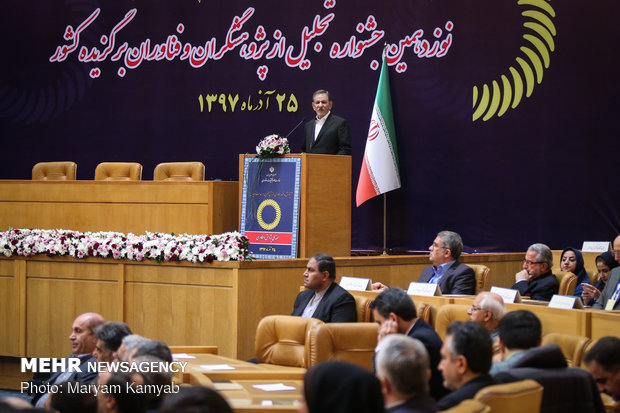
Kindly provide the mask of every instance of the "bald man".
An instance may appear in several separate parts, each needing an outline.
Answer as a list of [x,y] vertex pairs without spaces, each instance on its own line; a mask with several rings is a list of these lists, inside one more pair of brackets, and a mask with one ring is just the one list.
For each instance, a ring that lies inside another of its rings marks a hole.
[[[87,384],[91,382],[97,375],[96,368],[89,372],[88,364],[97,362],[92,354],[95,348],[96,340],[94,329],[105,322],[104,318],[98,313],[89,312],[80,315],[73,321],[71,335],[68,337],[71,342],[72,352],[69,358],[78,358],[80,362],[79,368],[80,372],[67,370],[66,372],[59,371],[53,374],[47,382],[50,385],[58,384],[72,380]],[[49,393],[34,396],[33,401],[36,407],[45,408],[49,397]]]

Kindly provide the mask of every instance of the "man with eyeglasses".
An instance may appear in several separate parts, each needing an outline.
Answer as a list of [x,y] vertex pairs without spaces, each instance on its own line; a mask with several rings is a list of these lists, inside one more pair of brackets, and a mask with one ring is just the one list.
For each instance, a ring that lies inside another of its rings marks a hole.
[[[609,276],[608,280],[599,298],[593,305],[592,308],[610,310],[620,310],[620,267],[616,267],[612,271]],[[613,245],[612,243],[613,248],[612,252],[616,261],[620,263],[620,235],[615,238]]]
[[550,301],[554,294],[557,294],[559,290],[559,284],[555,276],[551,270],[553,263],[553,257],[550,249],[546,244],[537,243],[530,246],[527,250],[523,264],[523,270],[514,275],[516,281],[512,288],[518,290],[521,295],[530,297],[533,300]]

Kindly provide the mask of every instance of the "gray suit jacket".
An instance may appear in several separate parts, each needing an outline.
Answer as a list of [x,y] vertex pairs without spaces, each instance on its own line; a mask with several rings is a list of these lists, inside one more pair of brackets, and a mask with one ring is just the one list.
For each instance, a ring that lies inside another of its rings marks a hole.
[[[618,267],[613,269],[605,286],[605,287],[601,293],[601,295],[597,300],[592,306],[592,308],[601,309],[605,309],[607,302],[613,295],[616,289],[617,285],[620,280],[620,267]],[[613,310],[620,310],[620,299],[618,299],[614,305]]]
[[[455,261],[446,271],[440,281],[439,286],[442,294],[457,294],[474,295],[476,283],[475,276],[473,269],[465,264]],[[418,282],[428,283],[433,275],[433,267],[429,266],[424,269],[419,277]]]

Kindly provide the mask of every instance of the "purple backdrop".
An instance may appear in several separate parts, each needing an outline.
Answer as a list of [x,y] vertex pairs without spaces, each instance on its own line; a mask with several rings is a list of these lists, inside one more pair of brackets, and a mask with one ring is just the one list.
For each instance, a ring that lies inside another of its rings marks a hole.
[[[555,249],[581,245],[583,240],[607,240],[620,233],[620,196],[617,162],[620,147],[615,117],[619,94],[617,45],[620,32],[614,18],[620,11],[618,2],[534,1],[519,6],[516,0],[393,0],[385,3],[365,0],[288,1],[129,1],[101,2],[94,0],[30,2],[6,0],[0,3],[0,33],[4,42],[0,73],[0,126],[3,145],[0,178],[29,179],[32,166],[38,161],[71,160],[78,162],[78,179],[93,179],[95,164],[104,161],[136,161],[144,164],[144,179],[151,179],[154,166],[159,162],[200,160],[206,164],[208,179],[238,180],[238,152],[252,152],[259,139],[271,133],[285,134],[304,117],[311,116],[311,91],[324,87],[334,95],[334,113],[349,119],[353,136],[353,194],[357,181],[377,82],[383,44],[389,44],[390,76],[403,187],[388,194],[388,247],[397,251],[426,249],[439,229],[452,229],[461,233],[469,251],[522,251],[532,242],[545,242]],[[379,249],[382,245],[382,201],[379,196],[352,210],[353,249]],[[291,136],[292,149],[299,152],[302,136],[301,128]],[[522,84],[524,91],[520,101],[515,98]]]

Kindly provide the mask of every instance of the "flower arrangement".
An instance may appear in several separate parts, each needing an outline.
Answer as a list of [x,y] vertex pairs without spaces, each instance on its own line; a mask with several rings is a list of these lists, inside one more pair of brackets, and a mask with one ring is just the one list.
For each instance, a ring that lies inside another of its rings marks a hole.
[[281,135],[273,134],[262,139],[256,147],[256,153],[259,158],[270,158],[279,156],[290,153],[290,149],[289,144],[287,139],[280,136]]
[[75,258],[102,257],[140,261],[151,258],[158,262],[165,261],[213,262],[214,261],[250,261],[249,240],[236,231],[217,235],[200,235],[155,233],[147,232],[143,235],[126,234],[115,232],[82,232],[66,230],[12,229],[0,233],[0,253],[7,257],[14,255],[31,256],[38,254],[55,255],[67,255]]

